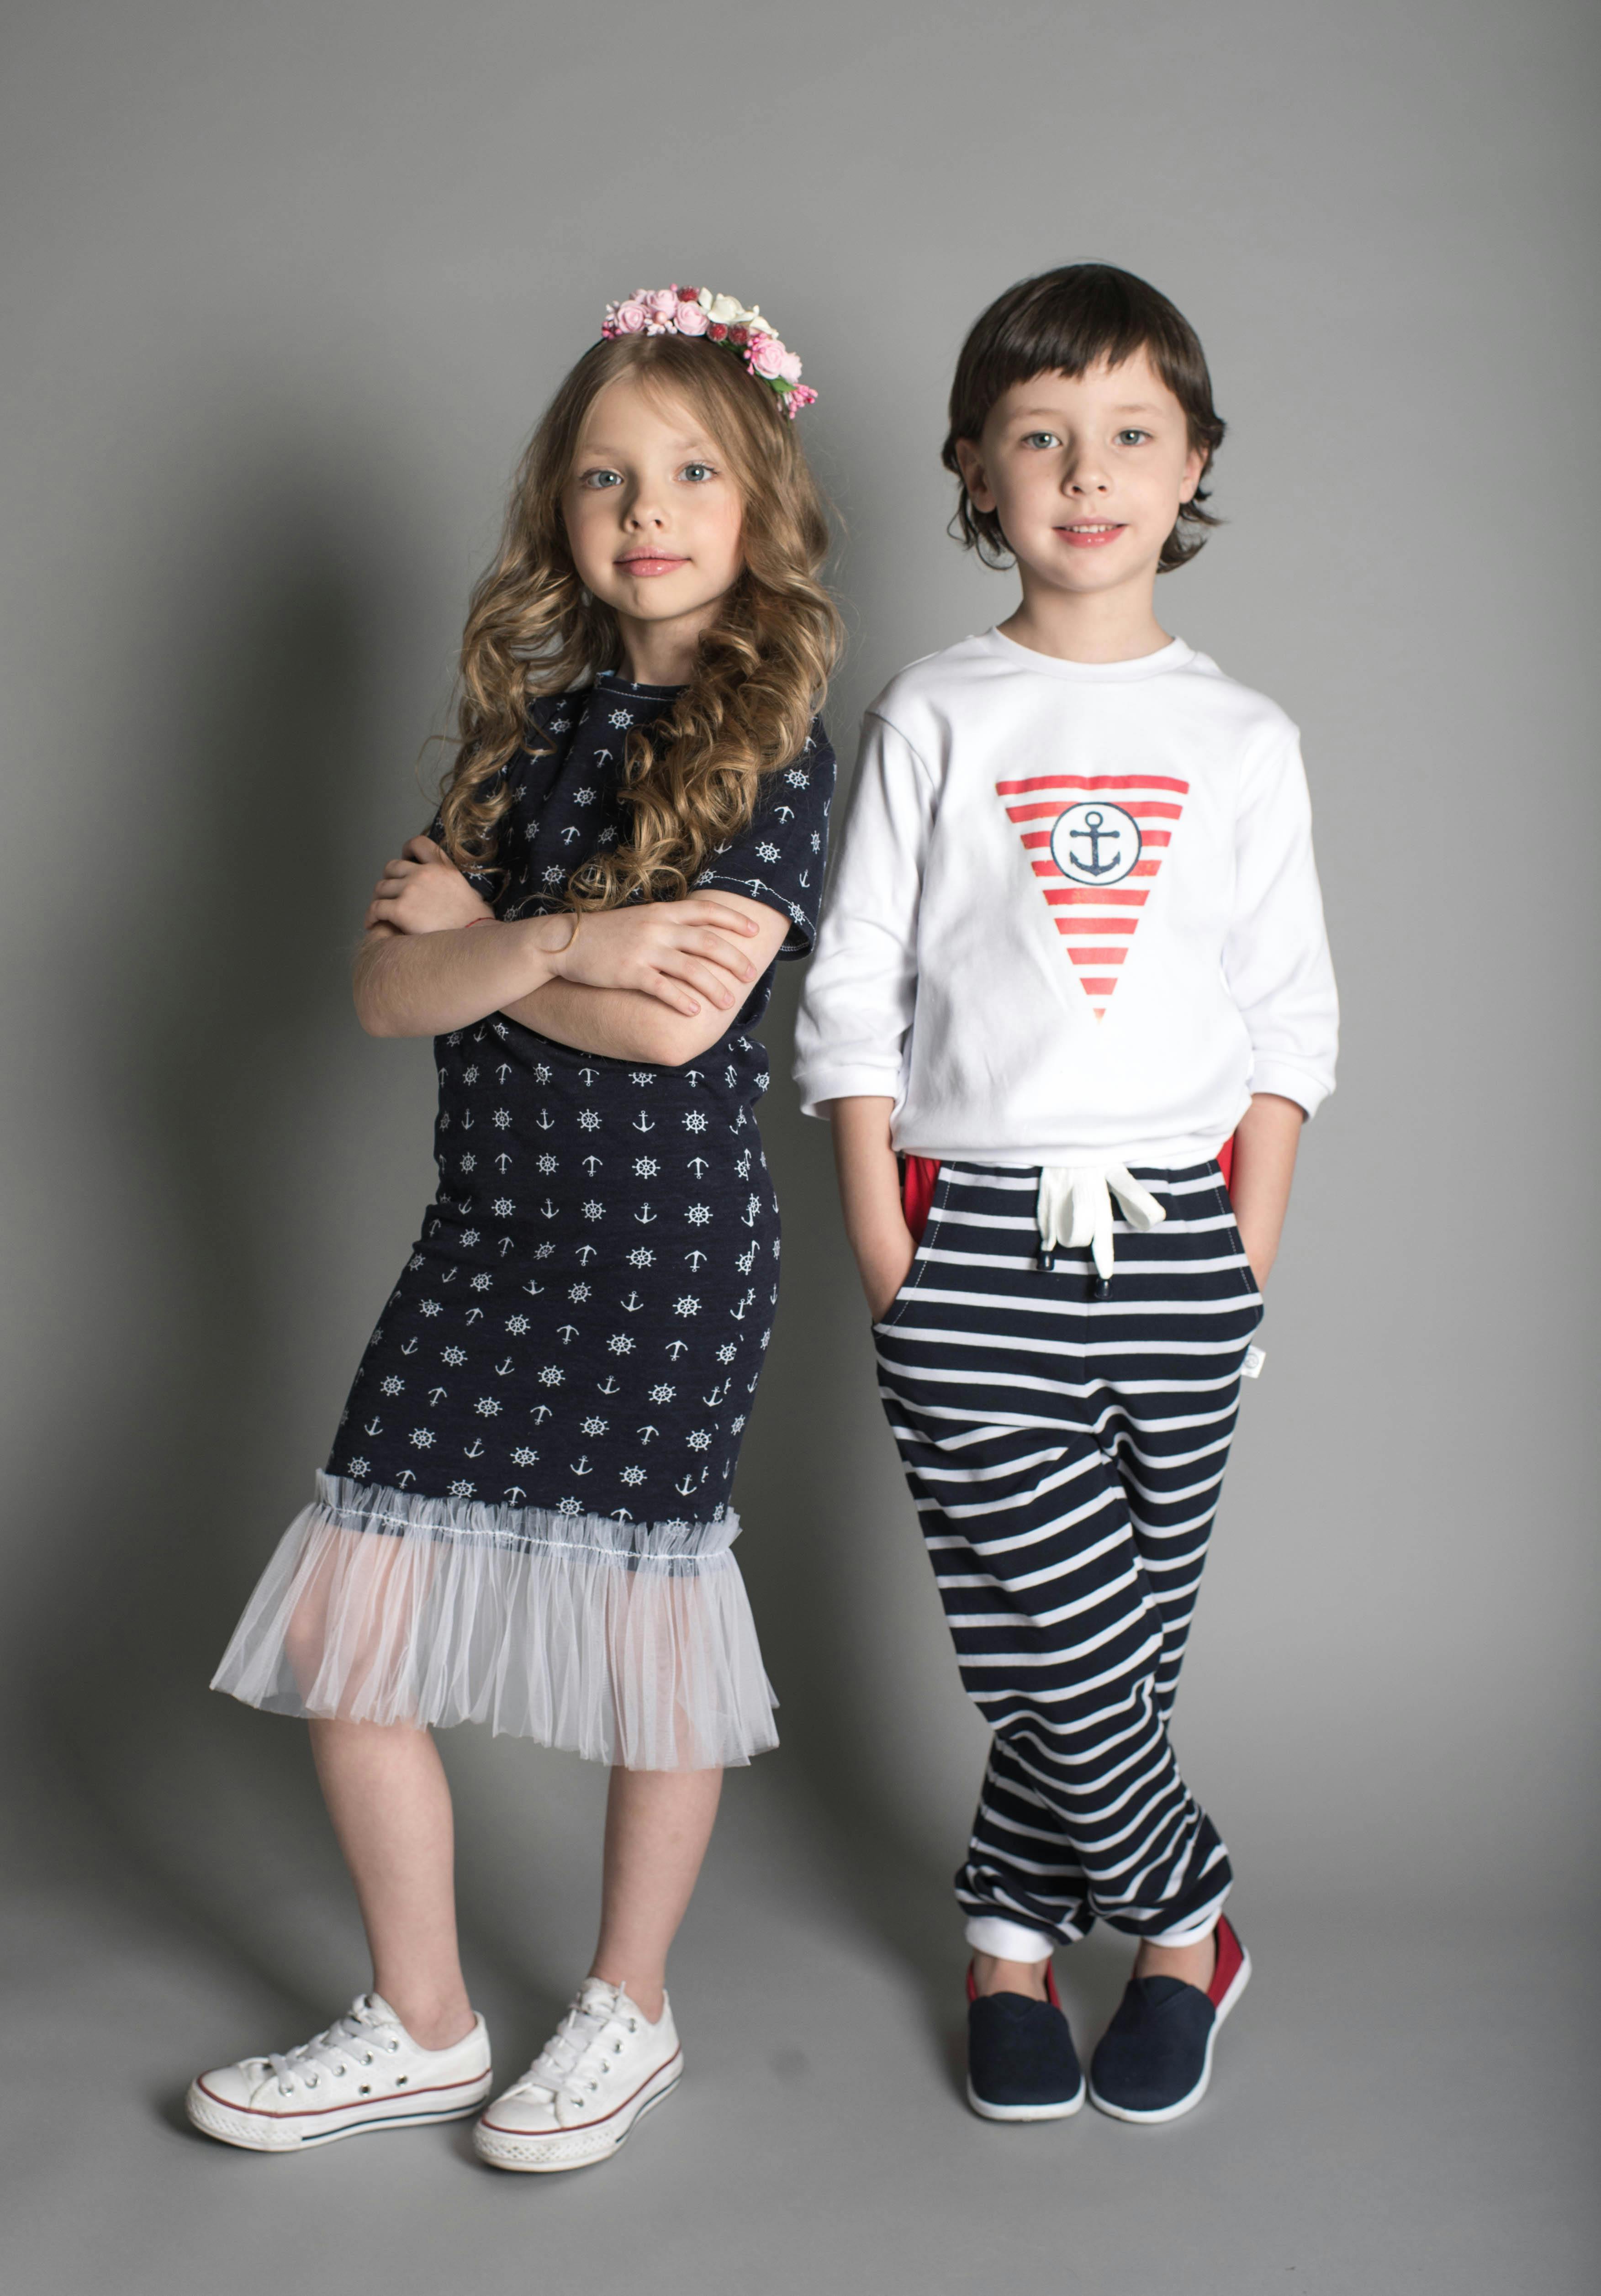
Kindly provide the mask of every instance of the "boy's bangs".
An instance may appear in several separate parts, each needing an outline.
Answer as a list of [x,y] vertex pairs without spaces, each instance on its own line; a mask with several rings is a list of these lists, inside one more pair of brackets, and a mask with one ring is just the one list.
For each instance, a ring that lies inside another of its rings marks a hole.
[[1022,308],[1001,332],[985,365],[990,406],[1010,388],[1042,373],[1059,373],[1075,380],[1102,363],[1115,368],[1146,350],[1154,368],[1176,396],[1181,396],[1171,373],[1173,348],[1153,331],[1149,316],[1113,291],[1096,295],[1046,299],[1039,307]]

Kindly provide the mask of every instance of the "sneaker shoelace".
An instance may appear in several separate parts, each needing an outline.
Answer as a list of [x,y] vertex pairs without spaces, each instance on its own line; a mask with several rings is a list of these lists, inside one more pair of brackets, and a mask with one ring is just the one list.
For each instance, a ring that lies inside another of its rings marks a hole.
[[316,2089],[324,2073],[335,2078],[374,2062],[374,2050],[391,2056],[400,2054],[401,2042],[394,2029],[384,2021],[373,2016],[365,1999],[311,2040],[286,2053],[273,2053],[265,2060],[282,2095],[290,2096],[297,2087]]
[[562,2095],[574,2103],[598,2088],[600,2077],[609,2069],[606,2061],[622,2054],[627,2036],[637,2030],[637,2017],[625,2010],[621,1989],[591,1985],[583,1988],[529,2070],[507,2094],[547,2098],[554,2103]]

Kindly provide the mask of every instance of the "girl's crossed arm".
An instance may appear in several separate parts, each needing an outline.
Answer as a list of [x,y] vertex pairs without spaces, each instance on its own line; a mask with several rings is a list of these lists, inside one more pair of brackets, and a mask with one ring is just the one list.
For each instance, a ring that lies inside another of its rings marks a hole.
[[777,953],[788,919],[767,905],[725,893],[584,914],[578,927],[567,912],[502,923],[436,843],[420,837],[387,867],[368,912],[355,968],[354,998],[363,1027],[377,1036],[427,1036],[472,1025],[497,1011],[578,1050],[677,1066],[696,1057],[721,1037],[752,982]]

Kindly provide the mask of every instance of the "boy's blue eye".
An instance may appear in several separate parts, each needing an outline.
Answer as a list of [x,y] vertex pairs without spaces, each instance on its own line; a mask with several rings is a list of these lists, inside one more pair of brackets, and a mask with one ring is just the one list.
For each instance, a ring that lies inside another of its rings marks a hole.
[[1047,447],[1055,446],[1060,443],[1055,434],[1043,430],[1026,434],[1022,442],[1024,447]]
[[1150,434],[1137,428],[1130,428],[1117,433],[1119,443],[1137,442],[1147,439]]

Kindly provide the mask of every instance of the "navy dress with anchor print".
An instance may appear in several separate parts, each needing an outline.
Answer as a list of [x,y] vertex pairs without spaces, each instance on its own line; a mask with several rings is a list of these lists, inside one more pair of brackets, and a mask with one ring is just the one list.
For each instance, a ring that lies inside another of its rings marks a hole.
[[[673,1067],[579,1053],[499,1014],[438,1039],[437,1194],[360,1365],[314,1505],[291,1527],[234,1636],[216,1685],[275,1710],[428,1723],[472,1718],[641,1768],[739,1760],[773,1741],[770,1699],[731,1545],[737,1526],[727,1498],[778,1296],[779,1218],[753,1111],[768,1081],[767,1052],[752,1034],[771,995],[771,966],[719,1041],[692,1064]],[[514,787],[487,891],[503,920],[557,907],[574,866],[624,833],[619,791],[624,741],[673,696],[606,676],[593,687],[536,705],[534,746],[506,769]],[[695,880],[777,906],[791,921],[781,956],[806,955],[816,932],[835,763],[819,723],[800,756],[764,781],[751,824]]]

